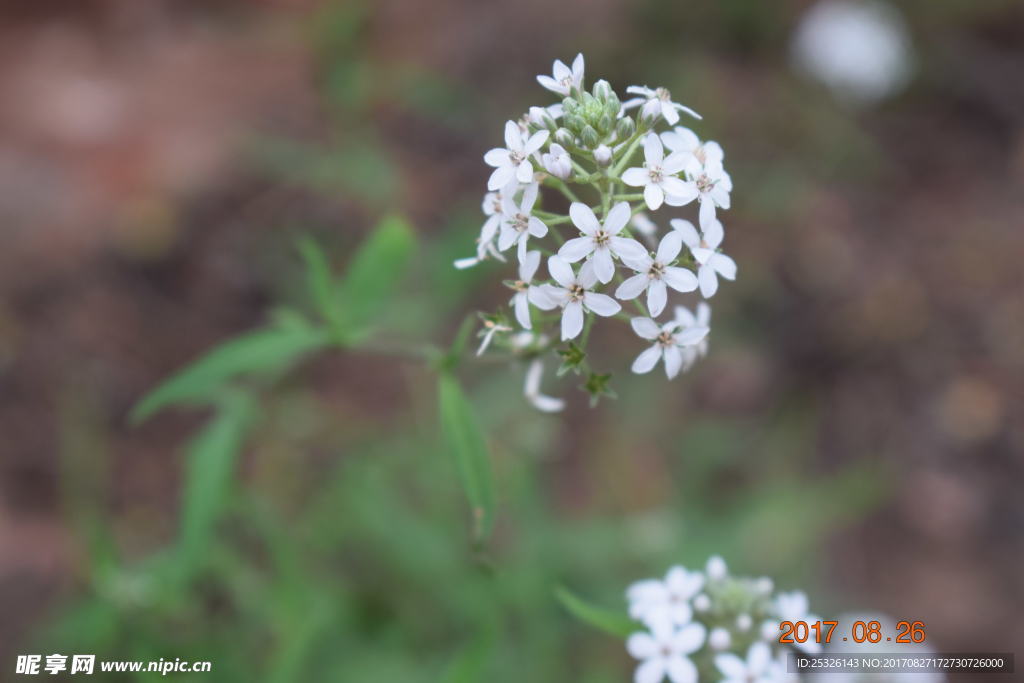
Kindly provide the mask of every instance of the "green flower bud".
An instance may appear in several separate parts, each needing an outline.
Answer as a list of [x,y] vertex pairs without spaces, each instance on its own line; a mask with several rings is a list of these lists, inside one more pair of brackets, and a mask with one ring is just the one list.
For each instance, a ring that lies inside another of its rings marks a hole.
[[597,129],[603,137],[612,131],[614,125],[614,119],[607,114],[603,114],[599,120],[597,125]]
[[563,116],[563,124],[571,131],[578,133],[587,125],[585,120],[580,116],[573,114],[567,114]]
[[593,87],[593,93],[594,97],[601,101],[606,103],[610,98],[615,96],[615,94],[607,80],[602,79],[596,82]]
[[600,143],[600,137],[597,131],[591,125],[585,125],[580,134],[583,145],[585,148],[592,149]]
[[622,140],[627,139],[635,133],[636,127],[632,118],[628,117],[623,118],[618,120],[616,127],[616,134],[618,139]]
[[554,140],[556,142],[564,147],[574,146],[575,142],[574,134],[565,128],[558,128],[554,134]]

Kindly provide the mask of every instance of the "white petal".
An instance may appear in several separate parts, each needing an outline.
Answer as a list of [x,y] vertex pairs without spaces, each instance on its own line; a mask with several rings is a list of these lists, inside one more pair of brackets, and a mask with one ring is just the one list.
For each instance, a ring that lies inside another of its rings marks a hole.
[[730,195],[726,185],[721,180],[708,193],[710,197],[719,208],[725,209],[729,209],[731,205]]
[[562,287],[569,288],[574,284],[576,278],[571,267],[568,262],[559,256],[555,255],[548,258],[548,270],[551,275]]
[[663,158],[663,148],[660,138],[655,134],[651,132],[643,141],[645,160],[648,166],[652,166],[661,165]]
[[708,265],[703,265],[698,272],[698,279],[701,293],[703,297],[710,298],[716,293],[718,286],[717,276],[713,268]]
[[674,316],[677,323],[684,328],[691,326],[696,325],[697,321],[692,312],[684,306],[675,306],[674,312]]
[[564,89],[558,81],[547,75],[537,75],[537,80],[543,87],[553,92],[560,94],[564,94]]
[[650,182],[650,175],[646,169],[638,167],[634,167],[625,170],[622,174],[621,178],[624,183],[630,186],[638,187],[646,185]]
[[672,102],[661,102],[661,112],[666,121],[671,125],[675,125],[679,120],[678,112]]
[[478,264],[481,260],[477,257],[468,257],[466,258],[462,258],[454,261],[454,267],[460,270],[469,268]]
[[563,411],[565,404],[564,400],[540,394],[535,394],[527,397],[533,406],[540,411],[550,413]]
[[597,276],[595,271],[593,257],[584,262],[580,268],[577,278],[577,282],[586,290],[592,289],[597,282]]
[[498,246],[499,250],[504,251],[514,244],[519,235],[519,234],[515,229],[505,223],[501,229],[498,240]]
[[[631,326],[638,336],[648,340],[654,340],[659,336],[661,329],[651,318],[643,317],[631,318]],[[661,582],[657,582],[659,586],[662,586]]]
[[651,371],[657,363],[662,354],[662,349],[658,344],[650,347],[638,355],[631,367],[632,372],[639,374],[643,374]]
[[669,380],[673,379],[679,372],[683,364],[683,355],[679,348],[675,346],[669,346],[664,349],[664,364],[666,375]]
[[519,182],[528,183],[533,180],[533,167],[531,162],[529,159],[525,159],[521,161],[516,169],[516,178]]
[[708,326],[711,316],[711,310],[709,305],[704,302],[700,302],[696,308],[696,312],[695,323],[698,323],[703,326]]
[[595,248],[593,259],[594,271],[598,279],[601,283],[606,284],[611,281],[615,274],[615,266],[613,261],[611,252],[608,246]]
[[541,360],[535,359],[529,366],[525,377],[524,388],[524,395],[529,396],[537,394],[539,390],[543,372],[543,365]]
[[697,683],[697,670],[695,666],[689,659],[682,657],[672,657],[667,662],[667,673],[669,678],[672,683]]
[[677,126],[672,131],[663,133],[660,135],[665,146],[674,151],[683,152],[693,152],[700,144],[698,136],[691,130],[685,127]]
[[494,148],[485,153],[484,158],[485,163],[491,166],[497,167],[498,166],[510,164],[510,155],[507,149],[499,148]]
[[710,260],[709,264],[721,276],[729,280],[734,280],[736,276],[737,268],[735,261],[730,257],[721,253],[716,253]]
[[646,261],[649,257],[647,249],[639,242],[631,238],[614,236],[609,239],[609,244],[611,251],[625,261],[634,262],[639,262]]
[[673,644],[677,651],[686,654],[693,652],[700,648],[704,643],[706,635],[706,630],[704,626],[698,623],[690,623],[679,629],[673,639]]
[[645,201],[649,209],[656,210],[660,207],[664,199],[664,195],[662,189],[657,185],[653,184],[649,184],[645,186],[644,195]]
[[673,219],[669,222],[673,229],[679,232],[684,243],[691,249],[697,247],[700,243],[700,236],[695,226],[689,221],[682,219]]
[[700,247],[691,247],[690,250],[695,259],[699,264],[704,265],[708,263],[713,258],[717,252],[711,249]]
[[702,326],[694,326],[678,332],[674,334],[674,339],[676,344],[682,346],[687,346],[696,344],[700,342],[706,337],[709,332],[709,328]]
[[698,285],[698,280],[696,276],[693,272],[687,269],[678,267],[667,267],[663,273],[662,278],[667,285],[680,292],[691,292],[697,289]]
[[621,283],[615,292],[615,297],[624,300],[628,300],[633,299],[640,295],[647,287],[651,280],[646,274],[640,273],[629,278]]
[[569,212],[573,222],[580,231],[588,235],[592,235],[600,229],[600,224],[590,207],[585,204],[579,202],[575,202],[570,205]]
[[578,53],[573,62],[572,67],[572,73],[573,79],[577,82],[583,82],[585,65],[583,53]]
[[623,229],[630,219],[631,213],[630,206],[628,202],[623,201],[616,204],[612,207],[605,219],[604,224],[605,231],[612,235],[616,235]]
[[569,262],[574,263],[585,257],[594,251],[596,245],[593,238],[589,236],[584,236],[571,239],[561,246],[558,252],[559,256]]
[[682,171],[686,166],[691,154],[687,152],[674,152],[666,157],[662,163],[662,169],[665,174],[671,175],[675,175]]
[[741,681],[745,680],[747,671],[745,662],[737,655],[730,653],[716,655],[714,661],[716,666],[721,674],[731,679],[736,679]]
[[582,330],[584,318],[583,308],[580,302],[576,301],[572,301],[567,304],[563,311],[561,322],[561,340],[565,341],[573,339],[579,335]]
[[702,116],[694,110],[684,105],[676,103],[673,103],[674,107],[686,113],[695,119],[702,120]]
[[646,660],[639,665],[634,674],[634,683],[661,683],[665,675],[666,671],[664,661],[659,658],[652,658]]
[[505,164],[498,167],[493,171],[488,180],[488,189],[492,191],[499,190],[511,181],[515,175],[515,168],[509,164]]
[[510,120],[505,123],[504,137],[507,149],[517,151],[522,149],[522,139],[521,132],[517,124],[513,121]]
[[516,318],[520,325],[525,329],[531,329],[531,321],[529,307],[529,300],[526,292],[518,292],[513,298],[513,305]]
[[701,225],[704,241],[710,249],[717,249],[721,244],[724,237],[724,229],[720,221],[712,219],[710,223],[706,225],[703,222]]
[[702,231],[706,233],[714,222],[716,214],[714,202],[708,196],[701,196],[699,215],[699,221]]
[[549,130],[540,130],[532,135],[525,144],[523,150],[523,154],[531,154],[540,149],[547,140],[550,134]]
[[662,185],[667,193],[666,202],[671,206],[683,206],[688,204],[698,197],[699,193],[694,182],[684,181],[678,178],[673,177],[663,178]]
[[673,593],[685,599],[689,599],[698,593],[704,585],[704,576],[698,571],[690,572],[681,567],[674,567],[667,573],[665,581]]
[[667,290],[665,284],[661,279],[651,281],[647,291],[647,303],[650,314],[655,317],[661,314],[664,309],[667,302]]
[[[540,286],[531,286],[528,290],[528,297],[529,301],[542,310],[551,310],[561,305],[562,297],[562,293],[566,290],[561,290],[550,285],[542,285]],[[557,292],[551,292],[551,288],[557,290]]]
[[583,300],[586,308],[598,315],[606,317],[614,315],[621,310],[621,305],[612,298],[604,294],[589,292],[585,292]]
[[671,231],[664,236],[660,242],[658,248],[656,255],[656,260],[664,265],[669,264],[677,258],[682,248],[682,235],[677,231]]
[[548,230],[547,226],[538,218],[534,216],[531,216],[528,221],[528,232],[533,236],[538,238],[543,237],[547,234]]
[[530,251],[525,257],[519,265],[519,279],[523,282],[527,283],[532,280],[539,266],[541,255],[539,251]]
[[767,645],[762,642],[755,642],[749,649],[747,655],[747,664],[751,673],[758,674],[765,672],[771,661],[771,653]]
[[519,208],[519,213],[526,215],[530,214],[535,203],[539,192],[539,183],[531,182],[524,187]]

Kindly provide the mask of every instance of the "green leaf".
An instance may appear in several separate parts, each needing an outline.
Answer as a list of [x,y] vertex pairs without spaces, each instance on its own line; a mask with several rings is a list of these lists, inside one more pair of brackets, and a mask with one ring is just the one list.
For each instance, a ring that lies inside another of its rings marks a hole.
[[442,372],[439,377],[439,399],[441,426],[447,447],[454,457],[461,481],[472,510],[474,540],[483,541],[490,533],[493,526],[494,498],[489,454],[484,434],[473,409],[455,378],[447,372]]
[[226,381],[243,374],[272,372],[285,368],[305,354],[328,343],[324,330],[303,326],[294,327],[261,329],[243,334],[219,345],[165,381],[140,400],[133,409],[131,416],[133,422],[143,421],[168,405],[211,401]]
[[312,238],[304,237],[298,241],[298,248],[306,266],[306,278],[309,291],[318,312],[328,321],[334,320],[336,316],[336,305],[333,299],[334,284],[328,259],[322,249]]
[[555,588],[555,595],[559,602],[575,617],[593,627],[624,639],[641,628],[637,622],[628,617],[625,613],[595,606],[583,600],[564,587]]
[[389,299],[404,270],[413,250],[415,239],[411,229],[404,219],[396,216],[390,216],[383,219],[371,235],[360,247],[351,261],[346,274],[338,289],[343,324],[350,342],[365,334],[378,311]]
[[182,504],[178,562],[181,569],[188,569],[202,555],[208,544],[215,524],[228,496],[236,462],[254,413],[255,404],[252,398],[242,392],[233,392],[225,395],[215,416],[187,447]]

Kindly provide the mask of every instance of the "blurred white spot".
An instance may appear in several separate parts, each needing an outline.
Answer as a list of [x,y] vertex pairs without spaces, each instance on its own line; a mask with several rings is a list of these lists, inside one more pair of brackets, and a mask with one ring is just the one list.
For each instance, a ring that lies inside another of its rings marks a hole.
[[911,48],[903,19],[893,7],[869,1],[841,0],[823,0],[810,8],[802,19],[793,40],[793,57],[798,67],[828,86],[842,103],[854,105],[864,105],[876,102],[898,91],[907,82],[911,69]]

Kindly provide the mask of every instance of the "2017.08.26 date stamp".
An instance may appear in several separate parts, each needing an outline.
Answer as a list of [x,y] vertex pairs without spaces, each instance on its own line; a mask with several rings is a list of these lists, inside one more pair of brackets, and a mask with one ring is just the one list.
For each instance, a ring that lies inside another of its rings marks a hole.
[[924,642],[926,637],[924,622],[904,620],[896,622],[894,633],[884,633],[880,621],[853,621],[849,627],[841,626],[836,620],[821,620],[812,622],[800,621],[781,621],[779,643],[786,644],[797,644],[810,642],[824,644],[835,642],[874,643],[886,642],[900,644],[919,644]]

